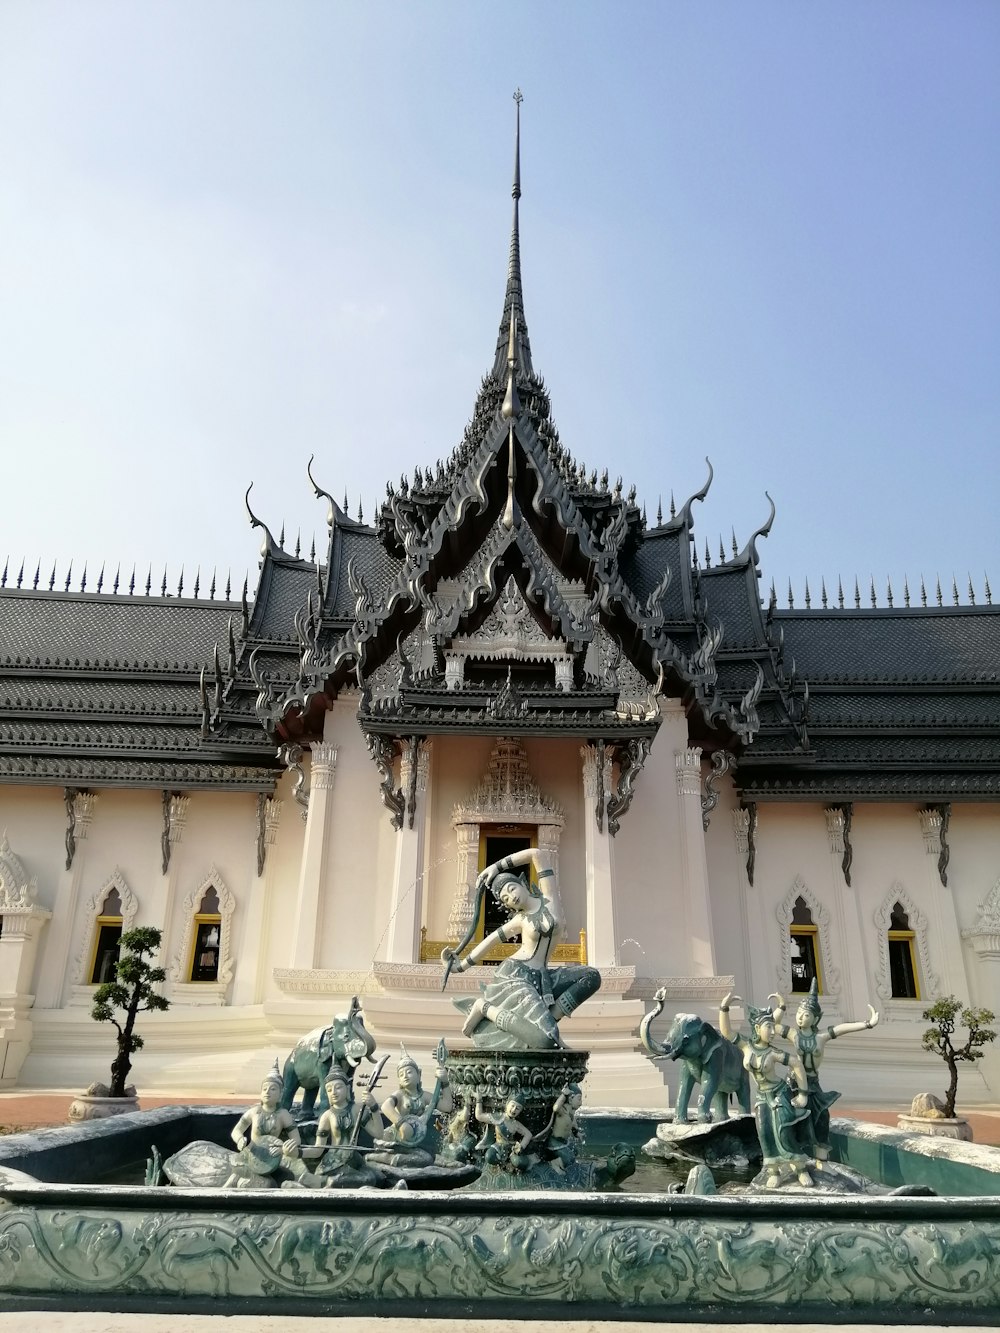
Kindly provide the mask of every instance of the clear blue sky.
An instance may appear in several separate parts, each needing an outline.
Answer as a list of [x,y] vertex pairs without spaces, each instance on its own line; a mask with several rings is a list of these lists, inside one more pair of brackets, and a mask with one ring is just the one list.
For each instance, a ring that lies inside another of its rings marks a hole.
[[270,525],[325,531],[304,473],[310,452],[321,484],[371,513],[387,479],[446,455],[459,439],[496,341],[508,247],[513,87],[523,87],[522,256],[532,353],[550,388],[563,441],[578,458],[635,482],[649,512],[700,487],[710,454],[717,480],[696,521],[702,538],[744,537],[767,516],[766,488],[779,512],[762,557],[766,583],[860,577],[933,576],[981,586],[987,570],[1000,602],[1000,159],[1000,6],[992,0],[840,0],[836,3],[397,3],[6,0],[0,7],[0,423],[5,502],[2,544],[16,561],[127,562],[255,567],[257,543],[241,508],[246,484]]

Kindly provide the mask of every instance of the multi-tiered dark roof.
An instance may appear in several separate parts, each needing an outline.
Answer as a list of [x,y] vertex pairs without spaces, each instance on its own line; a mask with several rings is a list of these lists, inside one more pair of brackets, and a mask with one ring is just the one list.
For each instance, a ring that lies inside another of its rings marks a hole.
[[505,297],[494,362],[481,384],[471,420],[449,458],[390,485],[371,526],[351,519],[327,492],[329,536],[325,562],[289,554],[252,512],[265,540],[254,603],[0,587],[0,781],[80,786],[233,787],[268,790],[280,768],[275,746],[305,745],[322,736],[324,713],[342,690],[358,690],[358,717],[385,780],[396,744],[437,732],[562,735],[612,746],[622,769],[639,766],[660,722],[659,695],[683,701],[692,742],[734,766],[735,782],[746,800],[912,799],[923,802],[1000,798],[1000,606],[889,606],[782,610],[761,600],[758,544],[775,517],[714,565],[694,555],[694,507],[711,485],[652,526],[622,483],[583,469],[559,438],[546,385],[534,368],[525,317],[519,251],[520,170],[516,157],[513,220]]

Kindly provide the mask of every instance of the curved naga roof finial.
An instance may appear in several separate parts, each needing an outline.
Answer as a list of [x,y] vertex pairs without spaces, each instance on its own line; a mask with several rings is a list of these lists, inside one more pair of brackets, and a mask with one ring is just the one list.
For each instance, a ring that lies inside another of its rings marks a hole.
[[707,496],[714,477],[714,471],[710,459],[706,456],[705,461],[708,467],[708,476],[702,488],[693,494],[681,508],[677,516],[676,523],[689,527],[693,526],[692,517],[692,508],[695,501],[703,502]]
[[311,467],[315,455],[311,454],[307,464],[307,476],[313,488],[315,498],[325,497],[328,501],[327,520],[328,527],[332,529],[340,509],[330,493],[319,486],[312,474]]
[[756,548],[756,543],[759,538],[768,536],[776,514],[776,509],[772,498],[769,493],[765,491],[765,495],[769,503],[770,513],[763,525],[753,532],[734,563],[752,563],[756,566],[758,559]]
[[250,482],[245,495],[245,505],[252,528],[262,528],[265,535],[261,545],[260,553],[263,558],[269,551],[277,550],[277,544],[268,526],[254,514],[249,503],[249,498],[254,483]]

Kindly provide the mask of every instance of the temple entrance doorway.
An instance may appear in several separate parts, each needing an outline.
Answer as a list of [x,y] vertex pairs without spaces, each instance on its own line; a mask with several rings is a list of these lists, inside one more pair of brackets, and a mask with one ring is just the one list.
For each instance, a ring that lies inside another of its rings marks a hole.
[[[531,826],[507,824],[481,825],[480,836],[479,865],[480,870],[504,857],[537,845],[537,829]],[[477,938],[481,939],[503,924],[507,918],[507,914],[490,893],[486,893],[481,916],[477,931]],[[524,868],[530,875],[532,869]]]

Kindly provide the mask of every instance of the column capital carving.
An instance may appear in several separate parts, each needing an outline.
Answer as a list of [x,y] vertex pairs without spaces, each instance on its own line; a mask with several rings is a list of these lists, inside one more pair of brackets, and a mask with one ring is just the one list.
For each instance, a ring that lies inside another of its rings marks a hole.
[[942,812],[936,807],[925,807],[918,811],[922,834],[924,841],[926,855],[939,855],[941,850],[941,832],[943,821]]
[[432,741],[426,740],[420,743],[417,759],[416,791],[420,796],[426,792],[429,778],[429,773],[432,745]]
[[677,785],[680,795],[701,795],[701,748],[696,746],[675,751],[675,760]]
[[596,800],[600,792],[600,772],[597,748],[592,745],[584,745],[579,748],[583,764],[583,778],[584,794],[586,798]]
[[737,808],[732,811],[735,841],[738,853],[745,856],[749,847],[750,811],[744,808]]
[[331,790],[334,784],[338,754],[338,748],[335,744],[324,742],[319,742],[312,745],[311,750],[311,790]]
[[838,806],[830,806],[825,808],[825,815],[830,853],[840,855],[844,852],[844,836],[845,818],[843,809]]

